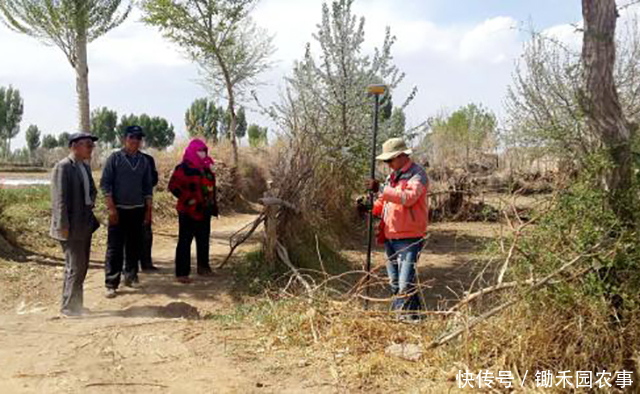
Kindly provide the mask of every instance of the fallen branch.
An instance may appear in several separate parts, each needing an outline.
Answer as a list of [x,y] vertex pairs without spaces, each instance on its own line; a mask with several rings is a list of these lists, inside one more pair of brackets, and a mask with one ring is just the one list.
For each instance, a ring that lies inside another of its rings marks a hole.
[[[519,223],[520,223],[517,228],[514,228],[507,214],[504,210],[505,217],[515,234],[514,235],[513,241],[506,258],[499,272],[497,283],[501,284],[503,280],[507,270],[510,262],[513,257],[514,250],[520,250],[517,246],[518,241],[524,230],[529,226],[535,223],[542,215],[538,215],[538,216],[531,219],[525,223],[519,217],[515,203],[515,195],[512,203],[511,208]],[[502,243],[503,250],[504,252],[504,247]]]
[[[523,299],[521,298],[506,302],[492,309],[477,317],[470,319],[468,323],[463,327],[457,329],[431,342],[426,348],[431,349],[442,345],[457,337],[466,331],[470,330],[478,324],[493,316],[503,310],[517,303]],[[528,289],[527,294],[529,294],[547,284],[551,279],[577,263],[592,255],[593,251],[600,247],[600,243],[593,247],[590,254],[584,254],[577,257],[561,266],[560,268],[536,282]]]
[[315,234],[316,245],[316,249],[318,256],[320,265],[324,274],[325,278],[328,277],[328,272],[326,271],[320,250],[319,241],[317,234]]
[[279,257],[293,272],[295,276],[298,280],[305,288],[310,295],[314,292],[308,282],[303,278],[299,271],[291,262],[287,251],[285,247],[278,241],[276,241],[276,247],[277,253]]
[[458,309],[472,301],[477,298],[491,293],[497,291],[512,288],[521,285],[529,284],[533,284],[533,280],[526,280],[528,281],[520,282],[516,281],[512,282],[502,283],[484,288],[476,292],[469,294],[465,298],[449,309],[449,311],[454,311]]
[[115,382],[100,382],[98,383],[91,383],[87,384],[84,386],[85,388],[92,387],[116,386],[143,386],[152,387],[165,388],[169,388],[169,386],[153,383],[137,383]]
[[[256,220],[252,223],[249,231],[239,240],[234,244],[230,245],[232,247],[231,248],[226,258],[216,267],[220,269],[224,267],[233,254],[236,248],[238,247],[247,240],[248,240],[258,227],[265,219],[265,214],[260,214]],[[232,241],[236,235],[249,225],[247,225],[235,233],[230,237],[230,244],[232,243]]]
[[521,233],[518,230],[515,235],[511,246],[509,250],[508,255],[505,260],[499,272],[498,278],[497,281],[498,285],[502,284],[503,279],[506,272],[508,268],[510,262],[513,256],[513,253],[516,247],[519,237]]

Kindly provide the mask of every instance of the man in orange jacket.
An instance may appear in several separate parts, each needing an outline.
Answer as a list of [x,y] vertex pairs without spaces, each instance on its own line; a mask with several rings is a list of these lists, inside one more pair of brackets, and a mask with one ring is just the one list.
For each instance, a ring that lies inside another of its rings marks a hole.
[[381,187],[376,179],[369,182],[368,188],[379,194],[373,206],[373,215],[383,218],[378,239],[383,242],[388,261],[387,268],[391,289],[396,297],[392,305],[392,310],[418,310],[422,308],[420,299],[414,285],[417,259],[422,248],[427,229],[429,206],[427,197],[429,184],[425,169],[413,162],[409,156],[412,152],[401,138],[392,138],[383,143],[383,152],[375,159],[385,162],[393,172]]

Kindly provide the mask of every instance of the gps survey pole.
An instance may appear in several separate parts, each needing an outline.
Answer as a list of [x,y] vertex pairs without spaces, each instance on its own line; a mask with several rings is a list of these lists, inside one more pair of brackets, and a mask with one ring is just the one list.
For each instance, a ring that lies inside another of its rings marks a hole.
[[[371,170],[370,175],[372,180],[375,179],[376,155],[378,124],[378,118],[380,95],[384,94],[386,90],[386,85],[369,85],[367,88],[368,93],[374,96],[373,136],[372,137],[371,160]],[[368,231],[368,244],[366,262],[366,277],[364,283],[365,296],[369,297],[369,286],[371,266],[371,260],[373,241],[373,214],[372,209],[375,197],[373,190],[369,190]],[[365,297],[364,304],[364,309],[368,309],[368,301]]]

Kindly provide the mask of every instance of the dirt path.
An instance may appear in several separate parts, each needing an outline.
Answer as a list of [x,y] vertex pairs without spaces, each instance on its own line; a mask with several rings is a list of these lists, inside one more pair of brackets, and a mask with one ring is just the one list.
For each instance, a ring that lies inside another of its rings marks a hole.
[[[18,308],[0,313],[0,393],[36,392],[41,393],[75,392],[118,393],[152,393],[156,392],[193,393],[301,392],[311,385],[321,384],[292,371],[284,376],[271,374],[264,362],[242,360],[225,346],[228,342],[241,340],[243,333],[221,331],[209,320],[196,318],[214,311],[232,307],[236,301],[232,295],[233,278],[228,271],[211,278],[194,278],[194,284],[184,285],[176,283],[173,276],[173,257],[176,241],[175,229],[156,229],[154,243],[154,262],[162,269],[156,274],[141,274],[141,286],[136,289],[123,289],[116,299],[104,299],[104,274],[99,264],[91,267],[85,285],[85,304],[92,312],[85,318],[60,318],[58,314],[58,294],[37,304],[19,303]],[[213,223],[211,246],[212,265],[218,264],[228,251],[228,235],[252,220],[253,215],[236,215]],[[49,268],[51,281],[58,287],[62,271],[60,267]],[[91,259],[103,261],[102,251],[97,251]]]
[[[153,274],[141,274],[141,285],[135,289],[122,289],[116,299],[104,299],[104,229],[100,230],[85,287],[85,305],[93,312],[84,318],[60,318],[58,311],[63,265],[60,259],[49,260],[38,257],[33,262],[0,264],[0,375],[0,394],[11,393],[253,393],[344,392],[348,389],[325,367],[315,364],[311,354],[297,354],[294,348],[272,353],[259,346],[259,330],[243,327],[225,328],[210,319],[202,318],[214,313],[230,314],[238,304],[248,301],[235,290],[232,270],[216,270],[216,276],[209,278],[194,277],[194,283],[186,285],[176,283],[173,274],[173,260],[178,231],[171,223],[165,227],[156,226],[153,252],[154,262],[162,270]],[[441,308],[444,302],[465,289],[472,279],[477,253],[498,228],[495,224],[471,223],[435,223],[419,264],[420,276],[431,285],[424,293],[429,309]],[[254,215],[240,214],[212,222],[211,263],[216,266],[228,253],[228,239],[231,234],[253,220]],[[356,265],[364,254],[360,249],[347,253]],[[377,266],[385,261],[382,251],[378,249],[373,257]],[[240,248],[239,253],[255,248],[255,240]],[[380,291],[386,295],[386,285],[382,283]]]

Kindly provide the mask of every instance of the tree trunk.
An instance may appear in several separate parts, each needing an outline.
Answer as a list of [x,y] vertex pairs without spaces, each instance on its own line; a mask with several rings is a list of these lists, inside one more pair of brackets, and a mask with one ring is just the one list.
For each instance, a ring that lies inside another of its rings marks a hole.
[[277,215],[278,207],[273,205],[269,205],[265,207],[265,221],[264,225],[265,231],[265,240],[263,244],[265,261],[268,265],[270,269],[275,271],[277,267],[277,255],[276,251],[277,235]]
[[228,95],[228,108],[231,118],[228,132],[232,147],[232,166],[231,170],[234,183],[237,187],[236,180],[237,180],[235,176],[237,171],[238,161],[238,151],[236,139],[236,128],[237,120],[235,110],[235,98],[231,78],[226,63],[221,55],[219,50],[215,50],[216,59],[222,71]]
[[77,33],[76,42],[77,59],[74,66],[76,73],[76,86],[78,103],[79,119],[78,132],[90,132],[90,107],[89,98],[88,75],[87,46],[87,33],[85,29],[80,28]]
[[631,154],[631,129],[622,112],[614,79],[615,52],[615,35],[617,12],[615,0],[582,0],[582,8],[585,26],[582,53],[582,59],[584,67],[584,93],[582,105],[587,118],[587,124],[600,139],[610,156],[613,166],[604,176],[604,183],[610,195],[610,202],[617,215],[624,221],[632,220],[633,208],[629,201],[632,177]]
[[228,88],[229,101],[228,102],[228,108],[231,118],[228,132],[230,141],[232,145],[232,164],[233,168],[237,168],[238,164],[238,152],[236,136],[237,118],[235,111],[235,105],[233,92],[232,88]]

